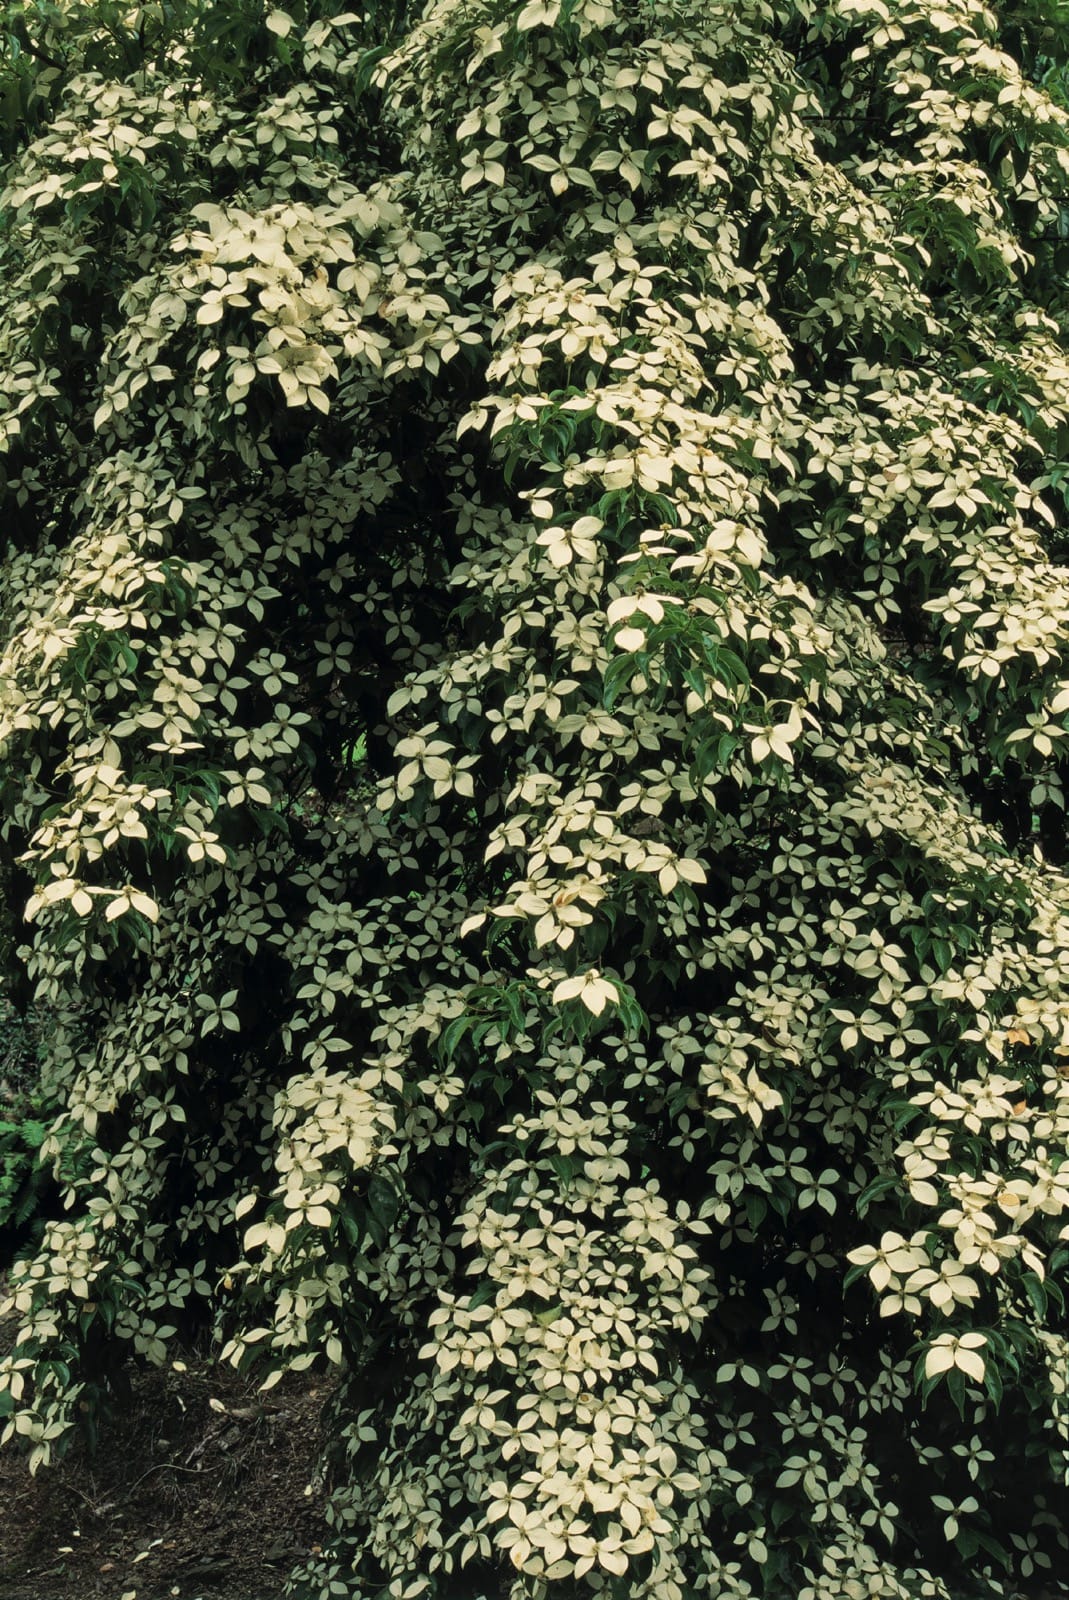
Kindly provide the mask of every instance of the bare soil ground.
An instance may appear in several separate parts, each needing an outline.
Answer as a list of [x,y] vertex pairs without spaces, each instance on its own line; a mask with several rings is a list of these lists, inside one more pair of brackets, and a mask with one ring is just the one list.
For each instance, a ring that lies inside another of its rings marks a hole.
[[321,1444],[321,1416],[329,1391],[326,1380],[290,1377],[264,1395],[237,1374],[190,1353],[186,1372],[152,1369],[134,1374],[131,1401],[102,1434],[94,1453],[77,1443],[62,1461],[30,1478],[24,1462],[8,1450],[0,1453],[0,1600],[279,1600],[287,1572],[325,1538],[324,1492],[315,1475]]

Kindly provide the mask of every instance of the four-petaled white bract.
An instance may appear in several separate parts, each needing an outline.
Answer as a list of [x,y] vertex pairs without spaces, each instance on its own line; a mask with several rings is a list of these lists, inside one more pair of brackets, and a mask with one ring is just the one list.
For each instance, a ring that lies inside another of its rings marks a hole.
[[938,1336],[929,1348],[925,1357],[925,1377],[931,1377],[956,1368],[978,1382],[982,1382],[985,1374],[985,1361],[978,1352],[987,1346],[988,1341],[985,1335],[975,1331],[968,1331],[960,1335],[945,1334]]
[[620,999],[617,987],[603,977],[595,968],[563,980],[555,986],[552,996],[555,1003],[560,1003],[576,998],[595,1015],[600,1015],[608,1004],[616,1003]]

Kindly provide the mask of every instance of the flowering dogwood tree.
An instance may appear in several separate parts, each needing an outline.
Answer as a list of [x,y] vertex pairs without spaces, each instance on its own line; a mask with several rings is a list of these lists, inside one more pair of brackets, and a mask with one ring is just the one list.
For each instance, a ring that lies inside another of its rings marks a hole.
[[13,980],[50,1021],[46,1088],[63,1104],[46,1143],[66,1207],[8,1284],[15,1347],[0,1363],[0,1412],[36,1467],[103,1406],[122,1356],[167,1363],[186,1330],[210,1321],[223,1358],[264,1378],[326,1362],[339,1369],[331,1454],[333,1545],[291,1579],[299,1600],[492,1600],[1006,1597],[1059,1581],[1069,1553],[1066,1274],[1069,1234],[1069,903],[1064,812],[1069,724],[1069,14],[1063,0],[434,0],[415,6],[49,0],[4,6],[0,387],[4,555],[0,578],[0,794]]

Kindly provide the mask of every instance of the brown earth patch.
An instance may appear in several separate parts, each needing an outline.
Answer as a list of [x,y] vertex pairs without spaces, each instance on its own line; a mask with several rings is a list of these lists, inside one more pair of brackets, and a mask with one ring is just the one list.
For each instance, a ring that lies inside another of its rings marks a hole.
[[7,1448],[0,1455],[0,1600],[279,1600],[288,1571],[326,1538],[325,1493],[316,1471],[322,1445],[322,1413],[331,1388],[328,1379],[291,1376],[263,1395],[255,1384],[199,1355],[186,1354],[186,1370],[150,1369],[133,1373],[130,1399],[103,1431],[94,1452],[79,1441],[59,1463],[30,1477],[24,1460]]

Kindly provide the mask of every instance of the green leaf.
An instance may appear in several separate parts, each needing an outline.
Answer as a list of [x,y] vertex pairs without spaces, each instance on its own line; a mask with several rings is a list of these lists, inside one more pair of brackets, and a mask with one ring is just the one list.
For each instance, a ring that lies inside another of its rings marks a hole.
[[392,1184],[380,1175],[372,1175],[368,1188],[368,1203],[372,1216],[387,1230],[391,1228],[401,1213],[401,1200]]

